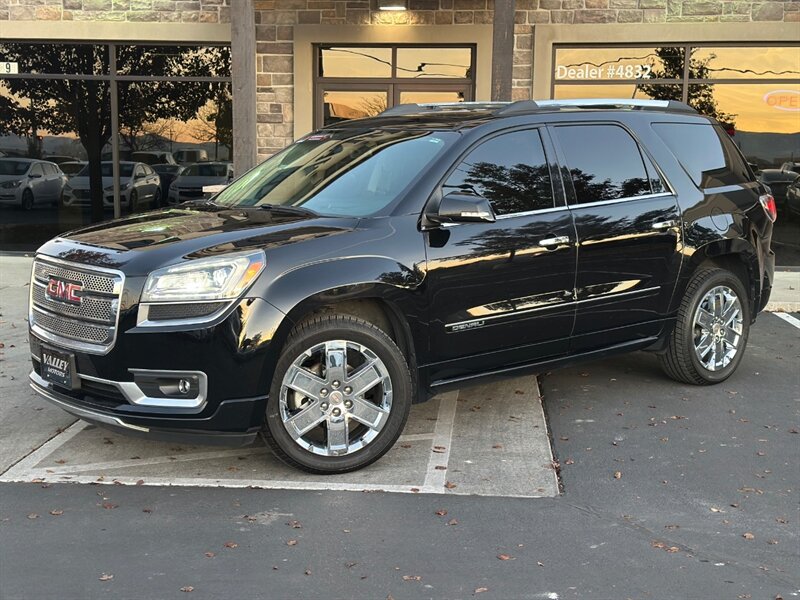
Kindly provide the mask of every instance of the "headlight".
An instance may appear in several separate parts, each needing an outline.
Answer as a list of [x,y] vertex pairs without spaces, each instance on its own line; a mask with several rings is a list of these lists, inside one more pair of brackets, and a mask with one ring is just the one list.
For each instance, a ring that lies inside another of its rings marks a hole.
[[[130,186],[130,182],[120,183],[120,191],[126,191]],[[114,189],[113,185],[104,188],[104,192],[111,193],[113,193]]]
[[11,189],[19,187],[23,182],[23,180],[16,180],[12,181],[7,181],[0,184],[0,187],[7,188],[11,188]]
[[142,302],[165,302],[227,300],[238,298],[249,286],[264,268],[266,261],[263,250],[223,257],[193,260],[189,263],[169,267],[155,271],[148,276],[142,295]]

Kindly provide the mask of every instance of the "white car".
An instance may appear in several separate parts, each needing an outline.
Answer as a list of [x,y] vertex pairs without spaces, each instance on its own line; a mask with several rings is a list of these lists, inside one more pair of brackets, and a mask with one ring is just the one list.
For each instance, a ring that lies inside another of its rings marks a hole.
[[56,204],[67,180],[66,176],[55,163],[33,159],[21,158],[1,158],[0,163],[0,204],[9,205],[29,210],[38,204]]
[[[154,208],[161,204],[160,176],[149,166],[143,163],[129,162],[119,162],[120,172],[120,198],[121,206],[128,208],[132,213],[144,205]],[[72,177],[64,187],[61,199],[64,207],[87,206],[91,205],[91,195],[89,169],[91,165],[87,164],[78,174]],[[101,163],[104,207],[113,208],[114,203],[112,162],[106,161]]]
[[224,162],[195,163],[187,167],[174,179],[169,189],[168,200],[169,204],[176,204],[184,202],[209,198],[233,180],[233,164]]

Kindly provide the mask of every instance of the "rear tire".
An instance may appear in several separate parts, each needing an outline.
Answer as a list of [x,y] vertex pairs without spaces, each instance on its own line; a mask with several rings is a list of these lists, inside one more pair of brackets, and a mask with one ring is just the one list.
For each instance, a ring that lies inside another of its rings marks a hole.
[[275,455],[286,464],[314,474],[344,473],[360,469],[376,461],[392,447],[404,428],[412,402],[412,380],[406,360],[394,341],[381,329],[368,322],[349,315],[333,314],[319,317],[296,326],[284,347],[273,377],[266,413],[264,438]]
[[666,352],[659,357],[662,368],[668,376],[679,382],[697,385],[707,385],[719,383],[730,377],[742,360],[749,333],[750,323],[750,303],[744,285],[736,275],[727,270],[716,268],[708,268],[697,271],[688,285],[679,309],[674,328],[670,335]]

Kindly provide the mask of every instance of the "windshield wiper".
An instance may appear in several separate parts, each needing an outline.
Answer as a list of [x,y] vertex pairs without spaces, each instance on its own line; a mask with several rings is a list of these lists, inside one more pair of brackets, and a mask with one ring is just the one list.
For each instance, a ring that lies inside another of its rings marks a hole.
[[272,204],[261,204],[257,207],[262,210],[268,210],[274,212],[281,212],[293,214],[317,217],[320,215],[312,210],[307,208],[292,206]]

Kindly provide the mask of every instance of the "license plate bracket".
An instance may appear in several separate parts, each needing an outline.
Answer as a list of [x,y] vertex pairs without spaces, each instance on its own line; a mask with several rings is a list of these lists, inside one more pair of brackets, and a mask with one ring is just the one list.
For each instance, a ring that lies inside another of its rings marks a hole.
[[59,350],[43,345],[41,349],[40,361],[42,378],[51,383],[72,390],[79,387],[79,381],[75,364],[75,354]]

